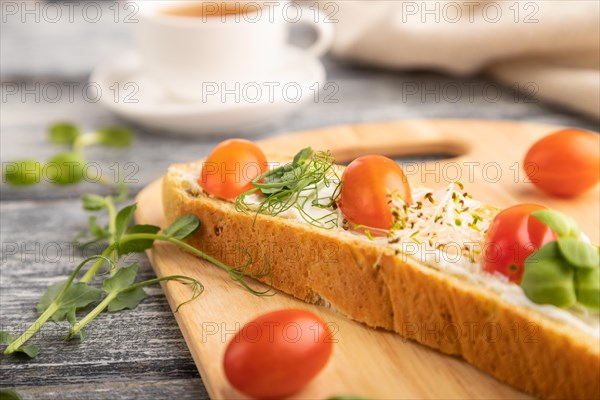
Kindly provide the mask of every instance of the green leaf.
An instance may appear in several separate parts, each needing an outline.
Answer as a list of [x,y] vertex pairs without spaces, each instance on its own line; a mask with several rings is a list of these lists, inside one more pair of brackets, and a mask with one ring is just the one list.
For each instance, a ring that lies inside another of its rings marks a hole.
[[557,245],[557,242],[551,242],[546,244],[533,253],[529,257],[531,258],[530,262],[533,263],[541,259],[549,258],[556,259],[561,259],[561,254]]
[[3,181],[14,186],[28,186],[40,183],[42,172],[42,166],[38,161],[30,159],[3,163]]
[[22,400],[22,398],[20,394],[14,389],[3,388],[1,389],[0,390],[0,400]]
[[286,189],[292,189],[295,184],[302,175],[304,170],[302,166],[298,164],[288,164],[273,170],[264,177],[264,183],[267,185],[277,184],[277,187],[261,187],[262,194],[271,195]]
[[108,308],[108,312],[116,312],[125,309],[134,309],[138,305],[146,298],[146,294],[142,288],[140,287],[134,289],[121,292],[117,296],[113,301],[109,303]]
[[110,234],[107,228],[103,227],[100,226],[97,222],[97,217],[95,216],[90,216],[88,219],[88,227],[89,231],[95,238],[100,239],[107,238]]
[[132,205],[125,207],[119,211],[116,217],[115,226],[115,240],[118,241],[121,237],[127,230],[133,218],[133,216],[137,206],[136,204],[132,204]]
[[54,284],[48,287],[40,299],[36,307],[37,312],[41,313],[45,311],[55,299],[56,299],[67,283],[66,280]]
[[61,122],[53,124],[49,127],[48,134],[49,139],[52,143],[59,144],[73,144],[78,137],[81,136],[81,132],[79,128],[75,125],[71,123],[65,122]]
[[178,218],[168,227],[163,231],[163,235],[171,237],[177,239],[182,240],[187,238],[197,231],[200,226],[200,220],[194,215],[189,214]]
[[40,183],[42,172],[42,166],[37,160],[22,160],[18,161],[14,161],[2,163],[3,181],[14,186],[28,186]]
[[557,242],[552,242],[547,244],[526,258],[524,272],[521,283],[521,287],[528,298],[534,302],[540,304],[551,304],[563,308],[573,305],[576,301],[576,297],[574,283],[574,270],[560,257]]
[[600,268],[580,268],[575,271],[575,285],[577,301],[586,306],[597,311],[600,311]]
[[66,319],[71,325],[75,325],[77,322],[76,314],[76,310],[72,309],[66,314]]
[[101,129],[96,132],[98,142],[103,145],[113,147],[126,147],[130,145],[133,140],[133,136],[131,130],[127,128],[123,127],[106,127]]
[[76,311],[98,301],[102,298],[102,290],[82,282],[78,282],[71,285],[66,292],[60,303],[58,310],[52,315],[52,319],[56,322],[67,320],[74,320]]
[[600,268],[600,259],[598,249],[591,245],[578,239],[570,237],[558,238],[558,247],[563,257],[573,266],[579,268],[594,268],[596,269]]
[[82,343],[87,339],[88,335],[86,330],[85,329],[81,329],[79,332],[79,342]]
[[[152,247],[155,239],[138,239],[136,240],[128,240],[125,244],[119,245],[118,250],[119,255],[126,255],[126,254],[142,252]],[[160,229],[160,227],[152,225],[135,225],[129,230],[127,234],[148,233],[152,234],[156,234]]]
[[531,215],[545,224],[560,237],[579,237],[581,231],[576,221],[572,218],[562,213],[555,210],[539,210],[531,213]]
[[50,182],[61,185],[68,185],[77,183],[84,179],[85,165],[85,161],[78,153],[61,153],[50,158],[44,168],[46,172],[47,177]]
[[[284,167],[280,167],[270,172],[264,176],[264,184],[267,185],[278,184],[282,184],[283,181]],[[274,194],[281,191],[283,187],[277,186],[279,187],[261,187],[261,192],[266,195]]]
[[296,182],[298,182],[299,178],[301,177],[303,172],[303,168],[301,166],[297,166],[287,171],[285,171],[281,178],[282,182],[284,182],[288,183],[288,187],[293,187]]
[[294,164],[304,164],[314,153],[314,151],[309,147],[302,149],[301,151],[296,154],[292,162]]
[[[16,352],[20,352],[26,354],[30,358],[35,358],[39,352],[39,348],[32,344],[25,344],[15,350]],[[14,341],[17,337],[14,337],[9,333],[5,331],[0,331],[0,345],[7,345]]]
[[39,353],[39,347],[35,345],[31,344],[25,344],[23,345],[16,350],[19,352],[21,352],[25,354],[30,358],[35,358]]
[[134,263],[127,267],[123,267],[117,270],[117,272],[111,277],[104,280],[102,286],[105,291],[110,293],[116,291],[126,288],[132,284],[133,284],[136,278],[138,269],[138,264]]
[[310,147],[306,147],[296,154],[292,162],[276,168],[268,172],[263,176],[264,184],[267,185],[272,185],[276,184],[281,186],[273,187],[260,187],[261,192],[266,195],[272,195],[287,189],[292,189],[304,172],[304,168],[303,165],[313,156],[314,152]]
[[129,188],[127,184],[121,181],[118,181],[116,187],[116,191],[115,195],[113,199],[115,203],[119,203],[124,201],[127,200],[129,193]]
[[84,210],[91,211],[98,211],[106,207],[106,202],[105,198],[97,195],[92,194],[89,194],[81,196],[82,205]]

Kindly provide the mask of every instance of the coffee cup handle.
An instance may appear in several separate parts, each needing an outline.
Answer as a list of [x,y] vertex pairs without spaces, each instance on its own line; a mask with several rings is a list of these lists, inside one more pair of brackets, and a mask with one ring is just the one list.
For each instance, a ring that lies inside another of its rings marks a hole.
[[318,36],[315,42],[310,46],[304,50],[306,54],[312,57],[318,58],[327,52],[330,48],[333,42],[334,36],[334,30],[332,24],[324,21],[326,17],[320,10],[307,9],[303,7],[303,12],[300,19],[296,22],[306,25],[309,25],[313,27],[317,33]]

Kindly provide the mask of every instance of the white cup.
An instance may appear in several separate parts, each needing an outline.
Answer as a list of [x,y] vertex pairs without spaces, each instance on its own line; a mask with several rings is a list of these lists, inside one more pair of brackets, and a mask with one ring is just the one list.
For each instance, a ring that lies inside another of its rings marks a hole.
[[[333,28],[323,20],[317,10],[302,8],[287,1],[270,1],[221,0],[217,1],[140,1],[138,21],[134,29],[135,41],[144,63],[144,68],[152,78],[166,90],[177,97],[188,100],[196,100],[202,97],[202,88],[205,83],[226,83],[268,80],[271,73],[289,63],[302,61],[285,59],[289,30],[292,23],[308,24],[314,27],[318,35],[316,41],[301,53],[307,57],[317,57],[329,50],[333,37]],[[172,15],[188,7],[201,8],[203,16],[190,16]],[[237,10],[241,13],[221,15],[218,10],[223,8],[227,10]]]

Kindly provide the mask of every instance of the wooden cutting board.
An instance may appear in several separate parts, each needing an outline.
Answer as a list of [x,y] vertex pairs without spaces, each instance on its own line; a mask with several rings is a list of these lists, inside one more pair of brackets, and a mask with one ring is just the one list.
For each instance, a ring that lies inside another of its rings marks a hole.
[[[524,394],[481,372],[459,358],[448,356],[388,332],[372,329],[347,319],[322,307],[312,306],[280,293],[272,297],[261,298],[253,296],[232,282],[224,272],[168,244],[157,243],[149,254],[157,276],[188,275],[201,281],[206,289],[199,299],[181,308],[175,316],[210,395],[214,398],[244,398],[229,386],[222,369],[222,358],[227,343],[241,326],[255,317],[269,311],[284,308],[302,308],[312,310],[336,328],[334,353],[325,370],[296,397],[325,399],[332,396],[353,395],[369,398],[461,398],[527,398]],[[444,154],[454,158],[424,164],[410,163],[404,166],[410,182],[436,187],[446,185],[448,180],[459,179],[476,198],[502,207],[525,202],[539,203],[566,212],[577,220],[596,244],[599,238],[599,188],[595,189],[574,200],[551,199],[539,193],[526,179],[520,165],[527,149],[538,138],[560,127],[503,121],[431,120],[417,120],[332,127],[275,137],[259,142],[266,153],[288,153],[292,155],[305,146],[330,151],[342,163],[363,154],[376,153],[392,156]],[[161,198],[161,181],[156,181],[138,195],[137,222],[164,225]],[[172,282],[162,285],[173,310],[190,295],[187,287]]]

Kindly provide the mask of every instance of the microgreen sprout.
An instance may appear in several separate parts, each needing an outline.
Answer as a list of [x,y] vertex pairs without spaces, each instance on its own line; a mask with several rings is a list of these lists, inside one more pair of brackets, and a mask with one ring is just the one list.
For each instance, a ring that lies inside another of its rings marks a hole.
[[[232,279],[254,295],[271,295],[270,286],[265,290],[255,290],[245,280],[249,277],[264,277],[270,274],[267,259],[263,271],[249,272],[248,268],[252,263],[252,257],[248,250],[246,263],[231,268],[183,241],[194,235],[200,226],[200,220],[194,215],[185,215],[175,220],[171,225],[160,231],[160,227],[151,225],[132,224],[136,204],[127,206],[118,211],[114,203],[120,199],[110,196],[84,195],[82,199],[83,209],[94,212],[106,209],[110,219],[105,227],[98,225],[96,216],[89,217],[88,231],[79,235],[78,239],[85,238],[91,242],[106,241],[107,246],[102,253],[86,258],[75,268],[66,281],[58,282],[47,289],[37,305],[37,311],[42,314],[25,332],[16,338],[6,332],[2,332],[0,338],[7,346],[3,354],[24,353],[33,358],[39,353],[36,347],[27,343],[50,319],[55,322],[66,321],[72,326],[64,340],[69,340],[77,334],[82,342],[86,336],[84,328],[104,311],[115,312],[135,308],[146,296],[143,287],[161,282],[175,281],[190,288],[190,299],[177,306],[176,312],[185,304],[198,298],[205,288],[198,280],[187,276],[177,275],[157,278],[135,283],[138,273],[138,264],[120,265],[119,261],[124,255],[142,252],[153,247],[155,240],[171,243],[213,264],[227,272]],[[103,276],[101,288],[92,285],[93,280],[104,265],[108,265],[108,273]],[[87,314],[78,320],[78,312],[92,305],[96,306]],[[90,266],[80,278],[77,277],[89,264]]]
[[[253,188],[237,197],[235,202],[236,210],[246,213],[254,211],[256,215],[263,214],[275,216],[294,208],[303,219],[310,224],[321,228],[330,229],[338,226],[338,215],[335,205],[341,190],[341,180],[337,173],[334,159],[329,152],[315,152],[310,148],[305,148],[298,153],[291,162],[268,171],[252,180]],[[323,210],[333,209],[322,216],[316,217],[307,212],[307,204]],[[254,208],[248,200],[248,195],[257,194],[261,196],[261,202]],[[320,195],[322,189],[333,187],[332,195],[324,196]]]
[[[83,133],[80,128],[70,122],[59,122],[51,125],[48,130],[48,141],[59,146],[67,146],[68,150],[51,156],[45,164],[31,159],[19,160],[7,163],[3,167],[3,181],[14,186],[28,186],[39,184],[42,180],[42,175],[51,183],[59,185],[70,185],[80,183],[85,177],[86,160],[83,153],[84,148],[97,144],[108,147],[128,147],[134,138],[129,128],[119,127],[104,127],[93,132]],[[96,180],[103,184],[109,184],[108,180],[103,176]]]

